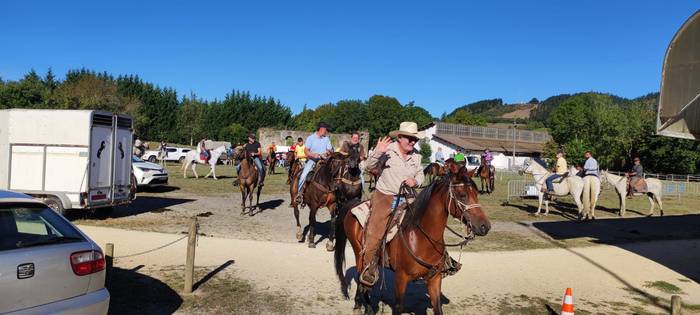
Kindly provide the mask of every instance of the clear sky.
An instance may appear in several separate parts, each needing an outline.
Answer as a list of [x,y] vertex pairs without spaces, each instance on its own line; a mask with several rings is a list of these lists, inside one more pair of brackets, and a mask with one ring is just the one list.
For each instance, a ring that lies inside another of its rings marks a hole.
[[68,70],[82,67],[114,74],[137,74],[145,80],[164,87],[174,87],[181,95],[193,92],[206,99],[221,99],[234,88],[277,98],[296,113],[306,104],[310,107],[343,99],[365,99],[374,94],[394,95],[403,103],[414,101],[437,116],[458,106],[482,99],[501,97],[507,102],[520,102],[566,92],[601,91],[632,98],[658,90],[663,56],[670,40],[685,20],[700,8],[700,1],[675,0],[671,1],[551,1],[366,1],[245,1],[221,3],[202,1],[0,1],[0,78],[18,79],[31,68],[42,74],[50,67],[61,77]]

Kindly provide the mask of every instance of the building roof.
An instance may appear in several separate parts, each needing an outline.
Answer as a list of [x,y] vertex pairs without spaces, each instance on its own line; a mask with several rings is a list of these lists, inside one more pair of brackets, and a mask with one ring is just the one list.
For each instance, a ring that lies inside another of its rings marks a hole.
[[[469,151],[482,151],[486,149],[498,152],[513,152],[513,141],[496,140],[466,137],[462,137],[454,135],[437,134],[433,135],[433,139],[438,141],[457,146]],[[544,143],[531,142],[515,141],[515,153],[541,153],[544,147]]]

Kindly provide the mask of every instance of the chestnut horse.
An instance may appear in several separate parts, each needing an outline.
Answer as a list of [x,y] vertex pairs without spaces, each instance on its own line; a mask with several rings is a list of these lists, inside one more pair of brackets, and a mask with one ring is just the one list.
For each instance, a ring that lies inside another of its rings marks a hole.
[[[482,159],[479,167],[477,173],[481,181],[481,188],[480,192],[489,194],[493,192],[495,187],[494,182],[495,184],[495,168],[491,165],[487,165],[484,159]],[[486,188],[483,187],[486,186]]]
[[[472,238],[476,235],[483,236],[487,234],[491,226],[489,221],[478,202],[478,192],[475,184],[472,180],[473,172],[453,163],[449,165],[449,174],[435,181],[420,192],[413,204],[409,206],[396,237],[386,245],[388,261],[380,262],[395,272],[395,290],[394,313],[401,313],[402,299],[409,281],[421,278],[425,279],[430,300],[435,314],[442,314],[441,303],[441,282],[446,260],[450,259],[445,248],[444,232],[450,215],[461,221],[467,233],[466,239]],[[362,257],[363,228],[352,214],[348,214],[348,210],[358,202],[341,207],[339,214],[340,219],[336,231],[337,242],[334,254],[335,270],[340,281],[342,294],[348,299],[348,284],[345,280],[344,264],[345,260],[345,244],[349,240],[355,255],[357,270],[363,270]],[[358,285],[355,298],[355,310],[360,311],[363,306],[366,313],[374,314],[374,311],[369,302],[369,288]]]
[[270,175],[274,175],[275,173],[274,168],[275,170],[276,158],[276,153],[273,147],[269,147],[268,150],[268,154],[266,160],[268,164],[268,174]]
[[[318,209],[325,207],[329,209],[331,216],[331,230],[326,248],[329,252],[334,249],[334,231],[336,223],[336,211],[339,201],[348,200],[352,198],[361,197],[362,192],[359,177],[359,156],[345,156],[339,153],[334,153],[326,161],[319,161],[315,167],[315,171],[307,183],[303,193],[303,205],[296,204],[298,182],[301,174],[302,166],[292,177],[290,191],[297,228],[296,238],[301,242],[303,235],[299,219],[299,206],[309,205],[309,230],[307,239],[309,248],[315,248],[315,234],[316,216]],[[356,173],[350,171],[354,167],[348,167],[348,164],[352,164],[357,171]],[[356,179],[351,179],[352,174],[356,174]]]
[[[236,147],[234,154],[234,159],[241,164],[240,171],[238,174],[239,187],[241,192],[242,200],[242,205],[241,216],[247,213],[251,216],[254,216],[254,210],[258,205],[262,187],[258,185],[258,172],[255,168],[255,164],[250,154],[242,147]],[[256,188],[257,186],[257,197],[255,206],[252,205],[253,194]],[[246,199],[249,199],[249,207],[246,207]]]
[[433,182],[436,178],[437,177],[441,177],[445,175],[446,174],[446,170],[444,166],[434,162],[429,164],[424,168],[423,172],[427,180],[427,184],[429,184]]

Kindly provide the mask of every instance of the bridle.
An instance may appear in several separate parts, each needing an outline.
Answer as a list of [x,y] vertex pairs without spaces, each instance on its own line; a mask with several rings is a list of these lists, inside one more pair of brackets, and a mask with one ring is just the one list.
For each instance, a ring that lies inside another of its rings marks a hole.
[[[444,208],[448,215],[451,216],[451,208],[453,204],[460,213],[460,221],[463,225],[465,231],[464,235],[454,230],[446,223],[445,228],[463,240],[457,243],[447,243],[435,240],[427,233],[419,222],[416,223],[418,228],[437,252],[437,245],[443,246],[444,248],[438,263],[434,265],[427,262],[416,256],[410,247],[404,235],[404,229],[400,223],[398,227],[398,234],[405,248],[412,258],[418,263],[429,270],[427,278],[429,278],[439,271],[440,265],[446,262],[446,258],[449,257],[446,247],[460,247],[459,263],[461,260],[462,249],[468,242],[475,238],[471,219],[468,210],[481,207],[479,203],[467,204],[458,199],[454,191],[454,187],[471,186],[471,183],[464,183],[452,184],[450,180],[450,175],[446,175],[443,180],[448,181],[448,205]],[[399,197],[403,197],[407,200],[416,196],[415,189],[402,184],[400,188]],[[411,210],[411,205],[406,203],[407,210]],[[393,217],[389,222],[394,221]]]

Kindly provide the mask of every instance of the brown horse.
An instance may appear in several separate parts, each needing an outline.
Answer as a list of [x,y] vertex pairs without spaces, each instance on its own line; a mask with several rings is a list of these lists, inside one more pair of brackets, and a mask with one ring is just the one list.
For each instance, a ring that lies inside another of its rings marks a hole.
[[494,182],[495,184],[495,168],[491,165],[486,165],[485,159],[482,159],[479,167],[477,173],[480,179],[481,183],[481,188],[480,192],[489,194],[493,192],[495,187]]
[[[304,204],[309,206],[309,227],[307,240],[309,248],[315,248],[315,234],[316,214],[319,208],[327,207],[331,215],[331,232],[326,247],[327,251],[332,251],[334,247],[336,215],[336,211],[339,202],[350,199],[360,197],[362,192],[360,184],[359,171],[359,157],[346,156],[335,152],[329,159],[319,162],[315,167],[315,172],[307,183],[303,193]],[[293,173],[290,190],[297,228],[296,238],[301,242],[303,235],[299,219],[299,207],[305,207],[296,203],[297,190],[299,178],[303,169],[301,165]]]
[[270,175],[274,175],[275,173],[276,155],[276,153],[273,147],[269,147],[268,150],[268,154],[266,159],[268,166],[268,174]]
[[[240,171],[238,174],[238,185],[240,189],[242,198],[242,205],[241,216],[247,213],[251,216],[254,216],[254,210],[258,207],[261,190],[261,186],[258,186],[258,177],[259,175],[252,157],[243,147],[236,147],[234,154],[234,159],[241,164]],[[257,186],[257,197],[255,206],[252,205],[253,194],[256,188]],[[249,199],[249,207],[246,207],[246,199]]]
[[424,168],[423,172],[427,180],[427,184],[429,184],[433,182],[436,178],[437,177],[441,177],[445,175],[446,173],[446,168],[438,163],[433,162],[429,164]]
[[[442,314],[441,303],[441,283],[446,261],[450,259],[445,249],[446,244],[443,235],[450,215],[460,220],[467,232],[465,240],[476,235],[482,236],[487,234],[491,226],[489,221],[478,203],[478,191],[470,177],[474,174],[463,167],[459,168],[453,162],[447,176],[435,181],[420,192],[415,201],[408,209],[396,237],[386,245],[388,261],[381,262],[395,272],[395,290],[394,313],[401,313],[402,299],[408,283],[413,280],[421,278],[426,279],[428,294],[435,314]],[[340,281],[342,294],[348,299],[348,284],[345,280],[344,264],[346,243],[349,239],[355,255],[357,270],[363,270],[362,257],[363,228],[352,214],[346,214],[353,204],[349,204],[340,210],[340,219],[336,233],[337,242],[334,255],[336,273]],[[355,310],[361,312],[361,308],[365,306],[365,313],[373,314],[374,310],[369,303],[369,288],[358,285],[355,300]]]
[[285,162],[285,168],[287,169],[288,175],[287,184],[291,184],[292,179],[292,175],[294,172],[296,166],[298,169],[298,162],[295,158],[295,155],[293,151],[288,151],[290,152],[285,153],[286,157]]

